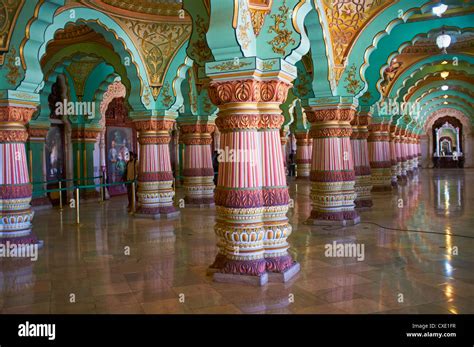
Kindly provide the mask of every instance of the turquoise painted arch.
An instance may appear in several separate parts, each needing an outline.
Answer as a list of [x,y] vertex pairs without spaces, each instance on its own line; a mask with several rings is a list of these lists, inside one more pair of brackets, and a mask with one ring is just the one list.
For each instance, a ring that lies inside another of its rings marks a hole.
[[389,98],[400,100],[400,92],[401,88],[405,87],[410,79],[417,73],[422,70],[427,66],[432,64],[436,65],[440,64],[444,61],[452,62],[456,57],[459,64],[460,63],[465,62],[469,64],[474,65],[474,57],[468,55],[462,54],[457,55],[449,54],[445,55],[439,54],[427,58],[412,65],[406,70],[401,73],[394,82],[389,94]]
[[455,103],[450,103],[449,105],[439,104],[433,106],[425,116],[424,118],[424,122],[426,122],[433,113],[439,110],[448,108],[457,110],[461,112],[465,115],[469,117],[470,121],[473,122],[474,120],[473,116],[469,116],[473,110],[469,111],[465,106]]
[[[371,95],[369,105],[374,103],[380,99],[380,93],[376,85],[379,80],[383,75],[383,72],[389,65],[390,58],[394,58],[401,47],[412,42],[418,36],[423,35],[432,30],[438,30],[443,26],[450,29],[462,30],[471,27],[474,20],[474,13],[462,16],[433,19],[429,21],[415,22],[410,22],[397,26],[386,36],[380,39],[377,48],[372,50],[369,56],[369,63],[365,64],[364,73],[365,80],[367,81],[364,90],[368,90]],[[412,37],[407,40],[407,32]],[[359,93],[359,96],[363,95]]]
[[[474,92],[472,92],[473,86],[472,84],[462,80],[439,80],[441,81],[436,81],[423,86],[423,87],[416,90],[406,101],[419,101],[428,95],[433,95],[434,92],[442,91],[440,92],[445,93],[453,91],[457,91],[468,95],[472,97],[474,94]],[[447,91],[444,91],[440,88],[445,85],[449,87]]]
[[[87,25],[104,36],[113,46],[115,51],[119,54],[123,61],[127,72],[127,76],[131,82],[132,95],[141,95],[142,87],[149,85],[146,69],[139,52],[126,32],[110,17],[103,13],[93,9],[82,7],[73,7],[54,16],[53,16],[41,7],[39,11],[38,19],[31,24],[31,32],[36,32],[35,36],[31,36],[26,42],[24,46],[25,56],[25,61],[27,69],[24,79],[17,89],[30,92],[39,91],[43,77],[43,73],[39,62],[46,50],[47,43],[53,39],[56,31],[63,28],[69,23],[78,23]],[[133,100],[130,105],[136,109],[143,109],[143,103],[139,100]],[[71,18],[71,11],[74,11],[74,18]],[[49,2],[42,5],[47,6]]]
[[[430,100],[427,104],[422,107],[421,114],[421,119],[426,121],[427,116],[435,111],[440,108],[452,107],[456,106],[460,108],[464,114],[468,115],[472,115],[474,113],[472,112],[473,108],[467,102],[461,99],[455,99],[451,97],[446,100],[445,99],[434,99]],[[448,104],[443,104],[447,100]]]

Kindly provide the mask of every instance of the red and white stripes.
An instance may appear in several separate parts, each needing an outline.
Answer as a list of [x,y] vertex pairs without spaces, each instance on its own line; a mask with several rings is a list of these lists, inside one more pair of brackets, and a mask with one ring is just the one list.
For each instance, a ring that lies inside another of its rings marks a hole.
[[24,184],[29,183],[29,175],[26,157],[25,143],[0,143],[0,161],[1,165],[0,172],[0,184]]
[[141,146],[140,151],[140,158],[139,162],[141,171],[142,173],[165,172],[171,172],[172,170],[171,166],[169,148],[168,144],[146,144]]

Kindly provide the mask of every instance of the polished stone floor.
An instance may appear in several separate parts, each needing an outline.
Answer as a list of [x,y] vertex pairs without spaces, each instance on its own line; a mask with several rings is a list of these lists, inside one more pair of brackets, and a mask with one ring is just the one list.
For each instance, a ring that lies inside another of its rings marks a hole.
[[[81,204],[81,226],[74,226],[74,210],[68,209],[61,213],[56,209],[36,212],[33,231],[44,243],[37,261],[6,259],[0,261],[0,312],[5,313],[335,313],[474,313],[474,170],[446,170],[422,170],[414,180],[392,192],[374,193],[374,208],[361,212],[362,223],[352,227],[340,228],[305,225],[305,221],[310,212],[309,181],[290,181],[290,193],[296,204],[289,214],[294,230],[290,238],[292,254],[301,265],[302,271],[287,284],[269,284],[263,287],[216,283],[206,275],[206,270],[216,254],[214,229],[215,209],[183,209],[177,220],[136,220],[126,214],[126,198],[115,198],[101,205],[94,201]],[[364,245],[364,259],[325,257],[325,244],[342,243]],[[177,198],[182,197],[182,191],[177,190]]]

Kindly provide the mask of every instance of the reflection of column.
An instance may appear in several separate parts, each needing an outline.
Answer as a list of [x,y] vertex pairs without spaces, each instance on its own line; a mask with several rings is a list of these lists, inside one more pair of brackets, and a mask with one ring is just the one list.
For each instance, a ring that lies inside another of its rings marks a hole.
[[351,142],[354,162],[355,182],[354,188],[356,195],[355,204],[357,208],[370,207],[372,206],[371,189],[372,189],[371,174],[368,151],[367,139],[369,135],[368,128],[370,121],[371,114],[360,112],[357,116],[355,116],[351,123],[352,127]]
[[456,127],[456,151],[458,152],[458,156],[461,152],[460,147],[459,130],[459,127]]
[[412,138],[412,134],[411,132],[407,130],[406,133],[405,138],[406,144],[407,162],[406,166],[407,176],[411,178],[412,178],[414,173],[413,166],[413,157],[414,159],[413,153]]
[[212,101],[220,109],[216,122],[221,134],[221,149],[227,148],[238,155],[238,161],[225,158],[219,162],[219,173],[217,186],[215,191],[216,215],[215,231],[218,239],[218,254],[212,267],[218,271],[214,273],[214,280],[228,282],[246,282],[261,285],[267,282],[270,277],[267,273],[283,273],[277,280],[288,280],[287,270],[298,268],[286,251],[289,246],[286,240],[292,231],[286,216],[289,198],[283,163],[283,157],[279,131],[284,119],[279,106],[286,98],[289,84],[281,81],[273,80],[258,81],[251,78],[243,80],[212,81],[208,90]]
[[297,147],[296,156],[296,160],[297,178],[308,178],[310,174],[311,164],[312,141],[309,137],[308,131],[305,132],[298,132],[295,134]]
[[439,134],[440,128],[439,128],[435,130],[436,134],[436,154],[438,158],[440,156],[439,139]]
[[391,183],[393,187],[397,187],[398,183],[397,181],[397,177],[399,174],[399,168],[397,156],[396,141],[396,132],[397,128],[396,125],[391,125],[390,128],[390,151],[391,173]]
[[307,118],[312,126],[310,132],[313,142],[312,164],[310,178],[312,182],[311,196],[312,206],[310,221],[315,224],[327,223],[344,225],[358,223],[360,218],[355,210],[354,202],[356,195],[354,190],[355,178],[352,150],[350,139],[352,128],[350,123],[355,115],[355,109],[350,105],[340,105],[341,108],[324,109],[317,106],[311,106],[306,109]]
[[211,135],[216,125],[203,123],[204,124],[182,124],[180,127],[185,147],[184,170],[183,169],[185,197],[186,206],[195,206],[204,207],[214,205],[214,170],[212,164],[211,146],[212,139]]
[[31,230],[31,222],[33,218],[33,213],[30,208],[30,203],[32,196],[32,188],[29,178],[26,152],[25,145],[28,135],[25,126],[30,120],[37,108],[33,108],[10,106],[0,106],[0,161],[2,169],[2,174],[0,174],[0,237],[28,235]]
[[177,216],[179,213],[173,205],[174,192],[172,188],[173,181],[173,177],[171,165],[169,143],[171,139],[169,131],[173,128],[174,120],[153,118],[155,119],[141,120],[135,121],[135,126],[139,134],[140,154],[139,163],[138,190],[137,194],[139,203],[138,212],[134,215],[138,217],[167,218]]
[[[29,138],[27,143],[30,177],[32,182],[46,182],[45,159],[47,160],[50,158],[45,158],[45,144],[48,128],[38,127],[33,127],[31,122],[28,127]],[[31,205],[34,206],[51,206],[51,203],[46,194],[41,192],[47,188],[47,184],[34,184],[33,189]]]
[[391,190],[391,172],[390,149],[390,145],[389,124],[378,123],[369,125],[368,150],[372,176],[373,191],[378,191]]

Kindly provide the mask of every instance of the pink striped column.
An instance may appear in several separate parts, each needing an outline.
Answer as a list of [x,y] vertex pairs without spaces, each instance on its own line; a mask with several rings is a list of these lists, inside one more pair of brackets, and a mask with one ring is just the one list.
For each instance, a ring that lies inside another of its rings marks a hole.
[[290,84],[279,80],[257,80],[253,78],[239,80],[227,80],[211,81],[209,88],[210,98],[219,109],[216,124],[221,134],[220,145],[219,172],[217,186],[215,190],[216,220],[215,230],[217,238],[218,255],[211,267],[214,271],[214,280],[224,282],[241,282],[262,285],[269,281],[286,281],[298,271],[299,265],[294,263],[287,251],[288,247],[287,238],[292,231],[286,216],[289,198],[286,182],[279,129],[283,121],[279,106],[286,98]]
[[31,224],[34,213],[31,211],[30,204],[32,197],[32,187],[30,183],[27,162],[25,143],[28,137],[28,133],[25,126],[30,120],[36,108],[19,107],[11,106],[2,106],[0,109],[0,241],[2,242],[10,237],[26,236],[31,233]]
[[349,106],[342,108],[321,109],[320,107],[312,106],[306,110],[307,118],[312,126],[309,134],[313,139],[312,163],[310,177],[312,184],[311,194],[312,204],[312,209],[309,222],[315,224],[336,224],[340,225],[355,224],[359,222],[360,218],[355,210],[354,202],[356,195],[354,190],[355,180],[354,164],[350,137],[352,132],[352,128],[350,123],[355,115],[355,110]]
[[408,157],[407,140],[405,134],[406,130],[401,130],[400,135],[401,158],[401,176],[402,180],[407,180],[408,174],[407,169],[408,171]]
[[369,153],[369,159],[371,168],[372,176],[371,178],[373,186],[373,191],[382,191],[391,190],[391,167],[389,137],[389,124],[378,123],[369,125],[368,149]]
[[184,165],[183,173],[184,179],[185,202],[187,207],[208,207],[214,205],[214,171],[212,163],[211,145],[212,139],[212,134],[215,128],[215,124],[209,124],[203,123],[201,124],[184,124],[180,126],[185,146]]
[[139,217],[162,218],[171,218],[180,214],[173,205],[174,192],[173,187],[173,177],[170,159],[170,152],[169,148],[170,136],[170,131],[174,125],[174,120],[152,118],[154,119],[134,121],[135,126],[139,134],[140,153],[139,162],[138,189],[138,209],[135,216]]
[[295,134],[297,147],[296,156],[296,162],[297,178],[307,178],[310,176],[311,164],[312,145],[313,139],[309,138],[309,134],[306,130],[306,132],[296,132]]
[[[293,231],[286,215],[288,211],[289,195],[286,179],[284,164],[285,159],[281,152],[282,150],[280,134],[279,130],[284,121],[284,117],[278,107],[274,107],[271,114],[261,115],[259,126],[261,138],[262,168],[262,187],[264,211],[263,216],[263,220],[265,233],[264,242],[264,254],[266,265],[266,269],[269,274],[270,278],[280,282],[285,282],[297,272],[299,271],[299,264],[295,263],[292,258],[288,253],[289,246],[287,239]],[[290,84],[278,81],[273,81],[268,83],[274,84],[275,93],[282,94],[286,97]],[[280,100],[281,96],[275,95],[275,100]]]
[[373,206],[371,195],[372,184],[371,181],[371,172],[368,151],[367,139],[369,134],[367,129],[371,116],[367,113],[360,113],[351,121],[352,128],[351,143],[354,162],[355,182],[354,188],[356,195],[355,204],[356,208],[365,208]]

